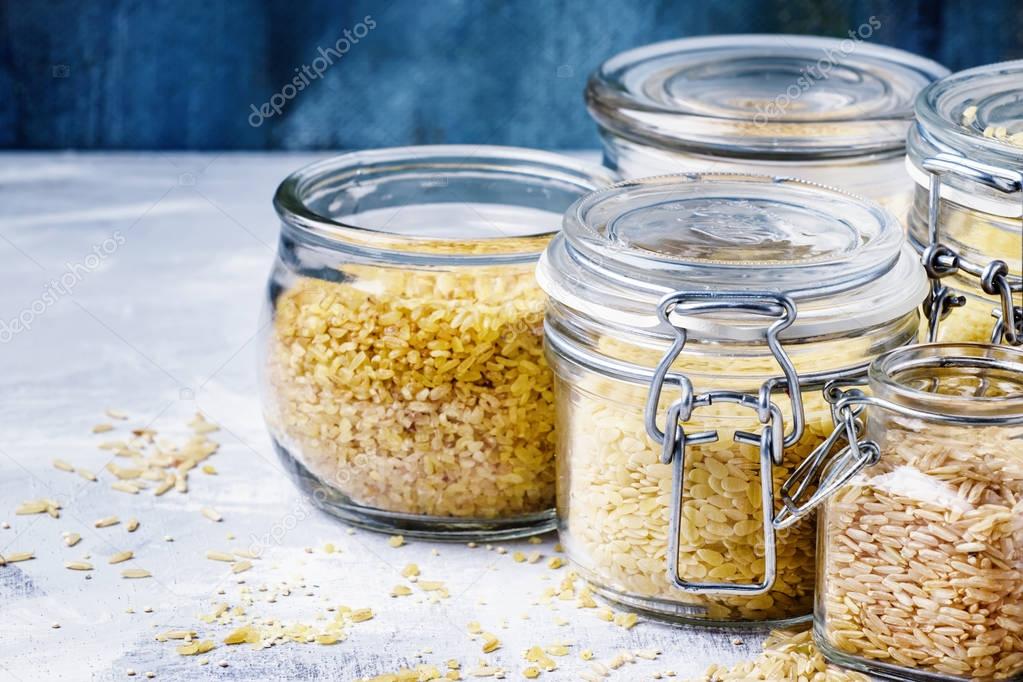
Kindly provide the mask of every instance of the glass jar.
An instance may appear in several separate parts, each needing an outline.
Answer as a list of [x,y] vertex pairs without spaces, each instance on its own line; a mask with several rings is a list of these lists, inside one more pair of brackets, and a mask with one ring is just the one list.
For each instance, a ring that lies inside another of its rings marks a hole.
[[555,487],[552,376],[542,352],[543,295],[532,275],[539,255],[560,226],[562,212],[578,197],[614,180],[605,169],[553,154],[521,149],[480,146],[426,146],[349,153],[317,163],[291,174],[279,187],[274,202],[282,222],[278,255],[270,276],[261,362],[264,416],[277,451],[299,485],[321,507],[352,524],[386,532],[445,539],[519,537],[553,528]]
[[602,64],[590,78],[586,92],[587,105],[602,137],[606,164],[627,178],[693,171],[742,172],[796,177],[844,189],[879,202],[903,220],[911,202],[913,186],[904,169],[905,137],[913,117],[913,100],[924,86],[949,72],[937,63],[903,51],[863,42],[881,25],[875,19],[855,30],[847,40],[795,35],[741,35],[689,38],[648,45],[616,55]]
[[582,198],[566,214],[563,232],[553,240],[538,266],[538,280],[549,296],[545,327],[548,357],[556,375],[559,531],[568,556],[601,596],[656,618],[702,624],[781,623],[809,616],[813,600],[815,525],[809,518],[776,536],[772,520],[779,503],[772,491],[829,432],[831,414],[819,388],[826,377],[860,375],[873,355],[917,339],[920,304],[926,294],[926,278],[896,219],[881,207],[839,191],[796,180],[749,175],[704,173],[651,178],[622,183]]
[[[826,657],[834,663],[901,680],[1023,680],[1023,352],[1009,347],[981,344],[934,344],[896,350],[876,359],[869,370],[869,397],[858,390],[831,390],[839,439],[810,458],[812,465],[788,485],[790,503],[799,515],[823,499],[815,638]],[[866,413],[865,440],[860,440],[859,410]]]
[[932,297],[928,304],[931,340],[954,341],[988,341],[1013,345],[1023,344],[1023,202],[1023,60],[983,66],[954,74],[926,88],[916,103],[917,124],[910,132],[907,166],[917,185],[914,205],[909,222],[911,238],[924,255],[925,265],[932,278]]

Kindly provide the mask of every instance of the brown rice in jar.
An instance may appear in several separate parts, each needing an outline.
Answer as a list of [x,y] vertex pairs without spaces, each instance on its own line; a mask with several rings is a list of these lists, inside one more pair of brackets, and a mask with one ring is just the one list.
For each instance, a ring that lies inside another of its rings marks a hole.
[[[833,396],[845,446],[834,455],[819,459],[813,485],[829,491],[820,519],[822,526],[815,637],[826,658],[835,663],[902,680],[1023,680],[1023,351],[985,344],[937,344],[898,349],[875,360],[869,371],[869,394],[835,392]],[[865,409],[866,433],[848,436],[857,429],[854,408]]]
[[[793,180],[735,174],[691,174],[635,180],[593,193],[576,203],[538,266],[538,278],[549,298],[545,327],[548,357],[555,371],[559,530],[568,556],[601,596],[654,617],[683,622],[731,624],[791,621],[808,617],[813,602],[815,525],[808,519],[777,535],[772,524],[779,501],[772,492],[829,432],[830,414],[819,388],[824,375],[856,375],[878,352],[913,342],[919,331],[918,307],[927,292],[924,274],[893,215],[871,203],[835,190]],[[780,380],[787,357],[798,372],[795,409]],[[675,445],[666,448],[656,437],[672,431],[665,423],[677,425]],[[686,401],[685,383],[692,385],[688,412],[666,414]],[[668,388],[651,389],[659,366]]]

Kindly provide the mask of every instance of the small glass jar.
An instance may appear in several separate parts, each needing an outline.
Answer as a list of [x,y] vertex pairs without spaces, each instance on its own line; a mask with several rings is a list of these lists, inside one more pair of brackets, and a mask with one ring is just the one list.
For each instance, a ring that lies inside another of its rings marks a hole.
[[927,291],[924,272],[894,216],[876,205],[839,191],[796,180],[747,175],[707,173],[657,177],[622,183],[582,198],[566,214],[563,231],[552,242],[537,267],[538,280],[549,296],[545,327],[548,357],[556,375],[558,508],[562,545],[583,576],[607,599],[656,618],[700,624],[782,623],[807,617],[813,608],[815,525],[809,518],[776,536],[772,519],[780,503],[772,492],[827,435],[831,415],[820,389],[827,377],[860,375],[876,354],[917,340],[920,305]]
[[909,222],[911,238],[924,255],[925,265],[932,279],[932,295],[928,305],[931,341],[982,341],[1018,345],[1023,344],[1023,190],[1023,60],[983,66],[954,74],[926,88],[916,103],[917,125],[910,131],[907,167],[917,184],[915,199]]
[[741,172],[795,177],[843,189],[877,201],[903,220],[911,202],[913,186],[904,169],[905,137],[913,118],[913,102],[921,88],[949,72],[939,64],[904,51],[865,43],[879,26],[865,23],[848,40],[792,35],[740,35],[689,38],[644,46],[611,57],[589,79],[585,100],[603,139],[605,163],[626,178],[695,171]]
[[443,539],[511,538],[551,529],[554,524],[554,417],[552,376],[542,352],[543,295],[532,276],[538,257],[560,225],[562,212],[578,197],[614,180],[605,169],[553,154],[521,149],[480,146],[438,146],[386,149],[341,155],[298,170],[281,184],[273,201],[282,221],[278,255],[270,276],[261,362],[264,414],[276,449],[301,488],[319,506],[353,524],[386,532]]
[[[869,371],[869,396],[858,390],[830,390],[839,438],[809,458],[812,464],[787,485],[789,503],[800,515],[822,500],[818,588],[814,638],[830,662],[901,680],[1023,680],[1023,351],[988,344],[933,344],[895,350],[875,360]],[[861,440],[859,413],[865,410],[865,440]]]

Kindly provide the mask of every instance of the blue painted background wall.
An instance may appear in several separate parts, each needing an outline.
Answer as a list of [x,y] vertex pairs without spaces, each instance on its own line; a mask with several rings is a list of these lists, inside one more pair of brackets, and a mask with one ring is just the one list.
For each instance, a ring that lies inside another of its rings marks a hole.
[[[875,15],[882,23],[873,40],[922,53],[954,69],[1023,56],[1023,2],[1017,0],[509,0],[63,0],[0,0],[0,146],[9,148],[294,149],[346,148],[449,142],[509,144],[553,148],[596,147],[596,138],[580,98],[587,74],[606,57],[632,46],[687,35],[735,32],[782,32],[842,35]],[[265,103],[326,49],[370,16],[374,24],[349,51],[257,128],[250,124],[251,107]]]

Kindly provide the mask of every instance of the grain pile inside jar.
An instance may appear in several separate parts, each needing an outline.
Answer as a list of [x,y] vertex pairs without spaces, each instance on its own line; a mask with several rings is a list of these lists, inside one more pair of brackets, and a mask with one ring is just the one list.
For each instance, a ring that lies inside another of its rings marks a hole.
[[[1023,671],[1023,427],[964,428],[890,415],[881,444],[881,459],[837,493],[827,505],[821,607],[825,616],[823,634],[828,644],[840,653],[904,667],[966,679],[1011,679]],[[976,378],[959,382],[952,378],[941,383],[941,393],[966,396],[977,393]],[[999,395],[997,381],[986,385],[987,395]]]
[[[815,570],[815,522],[809,517],[777,536],[778,578],[770,591],[759,596],[686,595],[673,585],[666,572],[672,492],[672,466],[660,463],[661,449],[646,435],[643,411],[645,389],[593,378],[573,388],[564,383],[559,387],[565,415],[560,421],[565,491],[561,512],[567,528],[566,547],[593,583],[612,592],[680,603],[709,619],[775,620],[789,618],[812,610]],[[679,571],[687,580],[753,583],[764,579],[765,557],[758,448],[734,442],[736,430],[758,432],[762,427],[751,413],[727,404],[703,409],[685,426],[688,432],[719,430],[718,442],[690,447],[686,462],[679,549]],[[804,397],[808,425],[802,439],[786,451],[783,464],[772,469],[775,491],[799,463],[830,433],[830,412],[820,395],[807,392]],[[678,367],[713,378],[735,369],[735,364],[706,358],[688,358]],[[778,395],[775,399],[788,412],[788,400]],[[771,371],[769,360],[758,369]],[[753,372],[756,362],[743,368]],[[604,348],[618,345],[605,340]]]
[[531,265],[441,271],[362,266],[345,266],[340,283],[301,277],[277,299],[267,365],[268,396],[267,419],[279,441],[310,471],[356,503],[389,511],[442,516],[489,518],[542,511],[553,506],[554,490],[552,377],[542,355],[542,294],[535,284]]
[[[950,282],[950,286],[963,287],[955,292],[966,291],[964,306],[952,309],[947,318],[941,321],[936,339],[939,342],[967,342],[986,343],[991,342],[996,323],[994,312],[1000,305],[998,300],[986,297],[967,280],[957,278],[954,283]],[[1017,295],[1016,305],[1020,303]]]

